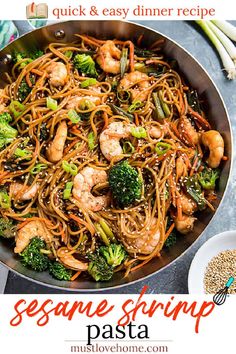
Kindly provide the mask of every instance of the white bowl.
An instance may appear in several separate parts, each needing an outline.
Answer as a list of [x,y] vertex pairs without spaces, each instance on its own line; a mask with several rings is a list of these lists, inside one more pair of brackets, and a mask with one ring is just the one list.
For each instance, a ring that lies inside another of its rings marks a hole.
[[188,280],[188,289],[190,294],[205,294],[204,287],[204,276],[207,266],[211,259],[222,251],[236,249],[236,231],[227,231],[216,235],[203,244],[196,254],[192,261],[189,271]]

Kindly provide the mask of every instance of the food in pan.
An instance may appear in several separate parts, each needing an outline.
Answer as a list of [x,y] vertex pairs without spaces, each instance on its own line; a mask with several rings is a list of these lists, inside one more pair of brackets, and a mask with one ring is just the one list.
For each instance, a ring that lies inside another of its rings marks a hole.
[[186,234],[192,230],[200,212],[206,208],[214,209],[216,184],[220,174],[219,166],[224,158],[224,142],[220,132],[212,129],[197,94],[188,84],[178,71],[177,63],[164,57],[161,50],[162,40],[155,42],[149,49],[142,49],[142,36],[137,42],[114,40],[103,40],[83,35],[76,35],[76,42],[67,44],[51,43],[45,50],[28,53],[15,53],[11,76],[7,74],[9,84],[0,91],[0,214],[0,236],[15,240],[14,252],[20,257],[24,265],[37,271],[49,271],[53,277],[62,280],[90,277],[98,281],[106,281],[112,278],[114,272],[121,271],[126,276],[161,254],[163,247],[170,248],[181,234]]

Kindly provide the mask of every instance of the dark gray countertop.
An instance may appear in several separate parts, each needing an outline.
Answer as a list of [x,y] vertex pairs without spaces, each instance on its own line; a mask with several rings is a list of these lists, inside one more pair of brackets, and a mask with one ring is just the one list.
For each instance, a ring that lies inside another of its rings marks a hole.
[[[188,293],[187,285],[188,271],[192,258],[201,245],[209,238],[222,231],[236,229],[236,210],[235,206],[236,198],[235,194],[236,184],[236,168],[233,168],[229,187],[226,193],[225,198],[215,219],[205,231],[191,249],[187,251],[185,255],[173,263],[167,268],[157,274],[135,284],[111,291],[106,291],[106,293],[139,293],[145,284],[149,287],[148,293],[162,293],[166,294],[173,293]],[[236,135],[236,82],[229,81],[221,71],[219,60],[215,52],[206,39],[198,30],[192,22],[174,21],[140,21],[140,23],[157,30],[170,37],[176,41],[194,55],[207,71],[215,83],[222,95],[229,113],[230,119],[232,124],[234,139]],[[5,294],[34,293],[66,293],[42,286],[26,280],[10,272],[5,289]],[[235,166],[235,159],[232,165]],[[233,22],[236,26],[236,21]]]

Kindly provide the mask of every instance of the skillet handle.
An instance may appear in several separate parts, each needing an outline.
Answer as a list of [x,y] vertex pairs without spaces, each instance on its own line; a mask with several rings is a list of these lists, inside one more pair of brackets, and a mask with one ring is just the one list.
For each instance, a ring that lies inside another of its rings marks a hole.
[[34,29],[35,29],[30,23],[29,21],[25,20],[14,20],[13,22],[17,30],[18,30],[19,36],[21,36],[33,30]]

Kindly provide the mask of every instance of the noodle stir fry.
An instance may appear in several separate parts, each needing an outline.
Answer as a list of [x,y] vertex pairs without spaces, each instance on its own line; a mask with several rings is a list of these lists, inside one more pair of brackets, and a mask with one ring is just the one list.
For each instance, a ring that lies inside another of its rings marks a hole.
[[9,84],[0,91],[0,214],[0,236],[15,239],[14,252],[20,257],[24,265],[38,271],[49,270],[52,276],[60,280],[73,280],[82,275],[101,281],[110,280],[114,272],[121,271],[126,276],[159,255],[163,247],[171,247],[180,233],[185,234],[193,230],[197,212],[209,207],[214,212],[216,181],[219,177],[219,165],[224,157],[224,142],[219,132],[211,128],[195,91],[188,87],[184,79],[176,70],[176,62],[165,59],[161,52],[162,40],[155,42],[150,49],[141,49],[141,36],[136,47],[132,41],[104,40],[77,34],[75,43],[62,44],[52,43],[43,52],[25,53],[15,53],[12,74],[8,76]]

